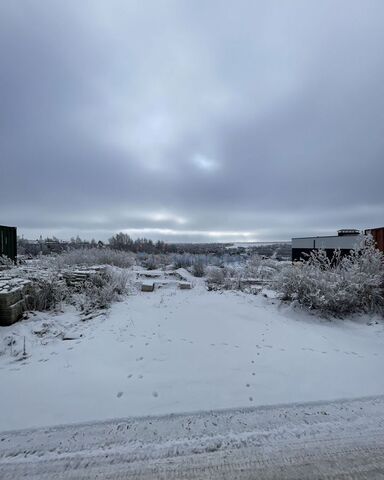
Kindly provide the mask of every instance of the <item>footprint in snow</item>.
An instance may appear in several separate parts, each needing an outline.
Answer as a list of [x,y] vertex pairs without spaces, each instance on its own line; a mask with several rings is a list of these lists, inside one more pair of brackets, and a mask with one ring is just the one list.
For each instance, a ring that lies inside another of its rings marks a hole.
[[121,391],[117,393],[117,398],[121,398],[123,396],[123,392]]
[[155,390],[152,394],[154,398],[155,396],[155,398],[158,397],[158,394]]
[[137,361],[141,361],[145,358],[143,357],[139,357],[135,360]]

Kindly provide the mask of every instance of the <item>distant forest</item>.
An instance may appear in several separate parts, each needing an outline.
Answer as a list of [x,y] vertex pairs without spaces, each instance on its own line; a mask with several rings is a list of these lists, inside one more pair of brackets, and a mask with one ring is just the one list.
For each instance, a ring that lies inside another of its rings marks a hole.
[[128,234],[121,232],[111,237],[108,242],[96,241],[94,238],[90,241],[82,239],[78,236],[72,238],[68,241],[64,241],[55,237],[49,238],[41,238],[38,240],[29,240],[19,237],[18,240],[18,254],[34,256],[41,254],[60,253],[69,249],[82,248],[104,248],[108,247],[116,250],[136,253],[155,254],[179,253],[227,255],[232,253],[237,255],[243,253],[257,253],[268,257],[275,256],[282,258],[290,257],[291,253],[291,244],[282,242],[270,243],[252,244],[252,246],[244,246],[243,242],[240,247],[232,243],[168,243],[160,240],[155,242],[150,239],[144,238],[132,239]]

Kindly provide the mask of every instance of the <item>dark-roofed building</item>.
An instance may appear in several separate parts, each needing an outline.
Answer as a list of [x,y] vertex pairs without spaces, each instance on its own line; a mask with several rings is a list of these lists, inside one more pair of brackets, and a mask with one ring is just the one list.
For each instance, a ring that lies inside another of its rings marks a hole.
[[328,257],[331,258],[336,250],[340,250],[342,255],[348,254],[352,249],[356,248],[361,240],[361,233],[359,230],[351,229],[338,230],[338,235],[332,236],[322,236],[310,237],[292,238],[292,261],[306,260],[312,251],[322,249],[326,252]]

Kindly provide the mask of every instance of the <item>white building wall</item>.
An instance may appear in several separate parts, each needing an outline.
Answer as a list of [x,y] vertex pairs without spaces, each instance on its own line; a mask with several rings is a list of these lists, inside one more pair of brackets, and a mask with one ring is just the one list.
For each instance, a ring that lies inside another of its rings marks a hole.
[[317,249],[354,249],[360,243],[361,239],[361,235],[349,235],[345,236],[316,237],[300,238],[292,238],[292,248],[295,249],[301,248],[306,249],[316,248]]
[[314,246],[315,237],[309,237],[307,238],[293,238],[292,241],[292,248],[305,248],[303,249],[313,248]]

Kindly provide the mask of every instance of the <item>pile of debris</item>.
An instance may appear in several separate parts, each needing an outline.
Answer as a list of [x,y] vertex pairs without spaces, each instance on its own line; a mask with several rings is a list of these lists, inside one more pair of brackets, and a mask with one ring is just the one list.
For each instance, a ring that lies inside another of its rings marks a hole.
[[103,276],[106,272],[106,266],[95,266],[90,268],[80,268],[73,270],[67,270],[63,272],[63,276],[68,286],[76,287],[81,285],[90,278],[95,275],[99,275]]
[[13,324],[21,318],[25,309],[27,297],[27,289],[30,284],[30,281],[26,279],[9,277],[2,277],[0,280],[0,326],[5,326]]
[[178,288],[182,290],[193,288],[192,276],[185,269],[179,268],[181,269],[168,271],[156,270],[148,270],[140,269],[136,271],[136,275],[137,283],[142,292],[152,292],[156,289],[168,287]]

